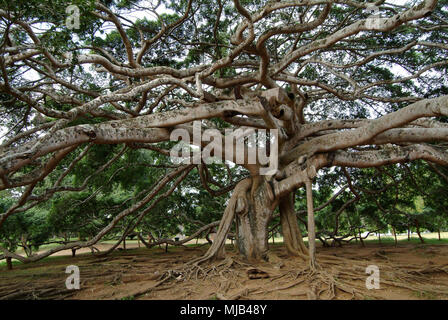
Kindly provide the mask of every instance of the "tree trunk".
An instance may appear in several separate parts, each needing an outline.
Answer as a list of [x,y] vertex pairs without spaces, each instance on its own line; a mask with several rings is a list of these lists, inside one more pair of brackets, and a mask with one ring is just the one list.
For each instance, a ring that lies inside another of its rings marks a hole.
[[408,241],[410,241],[410,228],[408,228]]
[[294,208],[294,191],[292,193],[284,197],[279,200],[279,207],[281,224],[283,236],[283,241],[288,253],[293,256],[297,256],[301,254],[308,255],[308,250],[304,244],[301,231],[299,227],[296,215]]
[[438,231],[438,240],[441,241],[441,233],[439,228]]
[[251,262],[268,261],[274,261],[278,258],[269,253],[268,243],[269,237],[268,226],[277,205],[279,205],[282,230],[284,240],[288,253],[296,256],[300,256],[308,253],[308,250],[304,244],[294,209],[294,199],[292,193],[279,199],[274,198],[274,192],[272,187],[263,176],[242,180],[235,188],[224,213],[214,240],[211,246],[205,255],[191,262],[198,264],[211,259],[224,258],[225,254],[225,240],[234,220],[235,222],[236,246],[239,252],[246,260]]
[[379,232],[378,235],[379,242],[381,245],[381,236]]
[[268,224],[271,218],[277,203],[274,198],[272,188],[264,178],[259,176],[254,178],[248,178],[238,183],[233,192],[220,223],[214,241],[205,255],[191,262],[197,264],[209,260],[225,258],[225,240],[234,220],[235,222],[236,245],[240,254],[247,260],[255,262],[262,260],[269,260],[268,247]]
[[272,216],[275,206],[272,196],[273,192],[270,186],[265,182],[264,177],[255,177],[251,189],[247,189],[245,193],[240,195],[236,208],[237,242],[238,249],[241,255],[245,257],[248,261],[252,261],[269,260],[268,251],[268,225]]
[[72,253],[72,257],[75,257],[76,255],[76,250],[78,249],[71,249]]
[[361,230],[362,229],[358,228],[358,231],[360,242],[363,248],[364,246],[365,248],[365,244],[362,237]]
[[210,237],[210,231],[208,231],[205,238],[206,238],[207,241],[210,245],[214,242],[210,239],[209,235]]
[[144,246],[149,249],[151,248],[151,243],[150,238],[148,242],[146,242],[142,235],[139,233],[138,232],[137,236],[141,242],[141,244],[142,242]]
[[416,230],[419,238],[422,244],[423,242],[424,244],[424,241],[421,235],[420,230],[419,224],[417,220],[416,225]]
[[397,239],[396,230],[394,226],[392,226],[393,233],[394,237],[395,245],[396,247],[398,243],[397,244]]
[[10,257],[6,257],[7,268],[8,270],[12,270],[13,268],[12,262],[12,258]]
[[27,235],[22,234],[21,239],[21,243],[24,249],[26,256],[29,257],[32,255],[32,249],[27,243],[28,238]]
[[124,238],[123,241],[123,249],[126,250],[126,238]]

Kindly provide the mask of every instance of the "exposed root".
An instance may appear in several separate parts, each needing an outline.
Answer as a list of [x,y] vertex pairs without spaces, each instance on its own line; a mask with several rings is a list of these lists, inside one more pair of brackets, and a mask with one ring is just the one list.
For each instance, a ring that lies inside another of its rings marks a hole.
[[59,300],[68,298],[72,296],[76,293],[74,290],[62,289],[59,282],[55,282],[53,283],[48,283],[42,286],[33,286],[31,285],[25,288],[19,288],[12,290],[8,291],[4,291],[2,295],[0,296],[0,300],[34,300],[51,299],[55,299]]
[[[364,298],[366,276],[365,271],[367,266],[365,261],[361,261],[332,256],[320,255],[318,257],[319,264],[314,265],[310,265],[307,271],[306,278],[310,288],[307,298],[314,299],[331,299],[336,298],[336,289],[351,294],[353,299]],[[418,266],[407,265],[403,268],[398,268],[396,264],[388,264],[386,260],[386,263],[370,263],[377,265],[380,271],[380,285],[392,286],[410,290],[416,292],[423,292],[431,294],[435,294],[448,295],[448,287],[435,285],[432,283],[428,283],[428,277],[423,275],[430,273],[448,272],[448,266],[431,267],[421,268]]]
[[[445,259],[433,260],[423,264],[399,262],[387,251],[387,260],[372,252],[368,255],[358,255],[354,258],[320,253],[316,255],[316,265],[310,265],[308,255],[299,255],[301,259],[292,257],[282,258],[287,252],[278,249],[269,254],[269,261],[254,263],[243,261],[235,254],[229,254],[226,259],[209,261],[198,264],[181,264],[173,268],[173,260],[179,257],[158,257],[156,262],[148,256],[122,255],[98,259],[89,257],[82,265],[81,290],[65,290],[65,282],[64,264],[50,268],[39,268],[35,271],[25,269],[3,274],[0,283],[0,299],[62,299],[79,298],[78,291],[80,296],[89,297],[86,292],[94,288],[106,288],[96,293],[100,298],[122,299],[130,297],[137,298],[173,297],[166,294],[162,290],[171,290],[177,294],[176,288],[182,288],[185,294],[182,298],[191,298],[193,291],[195,297],[201,299],[209,297],[222,300],[271,298],[276,299],[382,299],[399,296],[414,296],[430,299],[448,299],[448,265]],[[370,290],[366,289],[367,265],[377,265],[380,271],[380,290]],[[248,276],[248,270],[256,269],[255,277]],[[258,274],[270,276],[268,278],[258,277]]]
[[233,192],[219,225],[218,230],[216,237],[211,246],[205,255],[194,260],[189,263],[190,264],[197,267],[201,264],[206,262],[215,260],[220,258],[224,258],[225,244],[229,231],[234,219],[235,212],[247,209],[245,204],[242,208],[238,207],[241,206],[241,200],[245,198],[241,195],[245,195],[252,183],[251,179],[245,179],[238,183]]
[[[215,296],[219,300],[238,299],[243,298],[247,299],[254,298],[258,295],[273,292],[285,291],[285,294],[292,296],[303,296],[313,300],[327,299],[339,299],[341,294],[349,295],[352,299],[364,299],[368,296],[373,297],[380,293],[373,290],[367,296],[365,282],[368,275],[365,272],[367,265],[366,261],[355,260],[339,257],[323,255],[318,255],[316,264],[311,264],[309,257],[304,256],[307,260],[307,266],[299,271],[293,272],[287,270],[280,272],[277,268],[277,273],[270,278],[270,283],[260,287],[252,288],[246,288],[235,294],[231,295],[225,294],[229,287],[221,288]],[[448,290],[447,286],[434,285],[426,275],[433,273],[448,273],[448,266],[434,266],[422,268],[416,265],[407,265],[397,269],[397,264],[390,264],[386,261],[381,263],[373,262],[380,268],[380,286],[392,286],[413,291],[417,293],[423,292],[426,294],[448,296]],[[212,264],[196,269],[196,279],[204,279],[218,275],[222,275],[223,270],[228,269],[229,274],[237,271],[231,267],[240,262],[232,259],[227,259],[218,264]],[[264,263],[252,267],[267,273],[273,272],[275,267],[263,267]],[[243,264],[246,269],[249,264]],[[279,284],[273,287],[273,282]],[[297,285],[301,287],[296,289]],[[309,289],[300,289],[304,287]]]
[[187,263],[182,270],[185,280],[199,280],[209,278],[207,277],[219,276],[224,279],[228,279],[226,275],[230,274],[234,271],[231,267],[235,264],[239,264],[244,266],[248,265],[237,260],[227,257],[227,258],[218,262],[214,262],[207,264],[201,263],[206,261],[197,262],[190,264]]

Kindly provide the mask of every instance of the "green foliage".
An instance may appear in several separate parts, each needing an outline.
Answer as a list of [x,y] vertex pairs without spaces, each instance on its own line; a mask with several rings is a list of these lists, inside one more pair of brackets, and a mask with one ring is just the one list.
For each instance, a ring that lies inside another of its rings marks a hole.
[[16,213],[8,219],[5,222],[0,230],[0,244],[5,247],[5,248],[14,252],[18,247],[22,247],[25,251],[27,255],[31,255],[32,249],[36,250],[51,237],[51,227],[46,218],[47,214],[45,211],[33,208],[25,212]]

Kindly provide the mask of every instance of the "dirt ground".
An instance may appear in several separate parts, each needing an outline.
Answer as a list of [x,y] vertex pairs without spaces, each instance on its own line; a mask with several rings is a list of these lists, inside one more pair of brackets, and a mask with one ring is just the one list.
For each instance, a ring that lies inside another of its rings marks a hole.
[[[277,262],[252,265],[241,260],[231,245],[226,247],[228,259],[194,266],[185,263],[203,254],[209,246],[170,248],[167,254],[163,248],[137,248],[117,251],[105,257],[98,257],[88,253],[71,257],[53,257],[48,260],[26,265],[15,265],[13,271],[7,271],[5,266],[0,267],[0,299],[129,299],[341,299],[448,299],[448,245],[415,245],[383,246],[375,244],[369,244],[365,247],[354,244],[340,248],[336,247],[328,248],[319,247],[317,252],[318,268],[310,270],[307,263],[299,258],[288,257],[282,245],[271,245],[271,250],[279,258]],[[67,265],[77,265],[80,271],[80,290],[66,290],[65,285],[66,278],[70,275],[65,272]],[[370,265],[377,265],[380,272],[380,289],[367,289],[365,284],[368,276],[365,269]]]

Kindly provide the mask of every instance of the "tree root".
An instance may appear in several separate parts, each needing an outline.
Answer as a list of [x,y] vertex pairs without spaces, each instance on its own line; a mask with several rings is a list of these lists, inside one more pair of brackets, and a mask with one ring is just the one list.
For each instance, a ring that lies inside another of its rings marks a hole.
[[[344,258],[319,254],[314,265],[310,264],[309,257],[305,267],[298,271],[286,270],[272,277],[267,285],[255,288],[245,288],[241,291],[232,295],[224,294],[221,289],[215,298],[224,300],[231,299],[249,298],[256,295],[289,290],[289,296],[305,296],[309,299],[317,300],[322,299],[337,299],[342,294],[348,294],[351,299],[364,299],[368,296],[380,298],[381,291],[367,291],[365,284],[368,275],[365,271],[367,266],[366,261],[355,260]],[[388,287],[392,286],[408,290],[417,293],[424,293],[448,298],[448,290],[447,286],[434,285],[426,275],[433,273],[448,273],[448,266],[435,266],[423,267],[415,265],[407,265],[402,268],[388,261],[380,262],[369,262],[378,266],[380,270],[380,285]],[[230,268],[239,262],[233,259],[226,260],[226,264],[224,261],[219,264],[205,266],[200,269],[199,273],[203,279],[216,275],[219,268]],[[305,290],[290,291],[298,285],[309,289]],[[263,263],[254,267],[262,270],[266,270]],[[241,264],[247,269],[248,264]],[[274,288],[272,283],[278,283]],[[279,280],[286,277],[291,279]]]
[[220,258],[224,258],[225,247],[225,243],[236,212],[240,212],[246,210],[247,208],[245,197],[247,190],[252,186],[252,179],[244,179],[238,183],[234,190],[220,222],[216,236],[211,246],[205,255],[194,260],[188,263],[197,267],[201,264],[206,262],[215,260]]
[[40,300],[61,299],[65,299],[72,296],[77,293],[74,290],[60,289],[60,283],[47,287],[49,286],[29,287],[25,289],[21,288],[13,291],[1,296],[0,300],[18,300],[16,299],[25,300]]
[[201,261],[197,261],[192,264],[187,264],[182,271],[185,277],[185,280],[189,280],[191,279],[198,280],[205,279],[212,276],[219,276],[224,279],[227,279],[224,274],[231,272],[232,265],[236,263],[241,263],[229,257],[218,262],[214,262],[207,264],[203,264],[207,260]]
[[[316,265],[308,264],[302,269],[294,272],[290,270],[281,271],[271,266],[266,266],[264,262],[257,266],[240,261],[233,256],[217,262],[197,264],[186,264],[179,270],[166,271],[157,285],[171,281],[190,281],[205,280],[218,277],[222,280],[216,294],[212,297],[221,300],[227,300],[248,299],[252,296],[292,289],[297,286],[301,285],[309,289],[286,293],[292,296],[305,296],[309,299],[314,300],[326,299],[325,300],[337,299],[340,293],[350,294],[351,299],[363,299],[367,296],[365,282],[367,275],[365,271],[367,266],[365,261],[353,260],[334,256],[318,255]],[[448,273],[448,266],[434,266],[421,268],[412,265],[402,269],[398,268],[394,264],[371,262],[379,266],[380,272],[380,280],[381,286],[393,286],[413,291],[413,292],[448,296],[448,288],[430,283],[425,275],[432,273]],[[230,295],[227,293],[232,285],[236,288],[240,287],[241,277],[246,274],[241,270],[247,270],[251,267],[257,268],[271,275],[269,283],[259,287],[251,288],[245,287]],[[142,293],[144,294],[152,290],[151,288]],[[371,296],[377,295],[373,290]],[[279,280],[286,277],[290,279]],[[273,282],[278,284],[273,287]]]
[[[319,299],[323,293],[327,293],[326,298],[331,299],[336,298],[336,293],[335,289],[351,294],[353,299],[361,298],[365,297],[365,286],[361,285],[357,285],[354,281],[365,281],[368,274],[364,275],[367,264],[363,261],[353,260],[339,257],[323,255],[318,255],[319,264],[315,266],[310,266],[307,272],[306,278],[310,286],[310,291],[309,298],[314,298]],[[418,266],[408,265],[401,268],[394,264],[390,264],[386,262],[370,262],[377,265],[380,271],[380,284],[384,285],[397,287],[410,290],[416,292],[424,292],[439,295],[448,295],[448,288],[445,286],[439,286],[432,283],[425,283],[429,280],[423,276],[432,273],[448,273],[448,266],[434,266],[422,268]],[[317,292],[313,291],[313,288],[320,288],[324,288]]]

